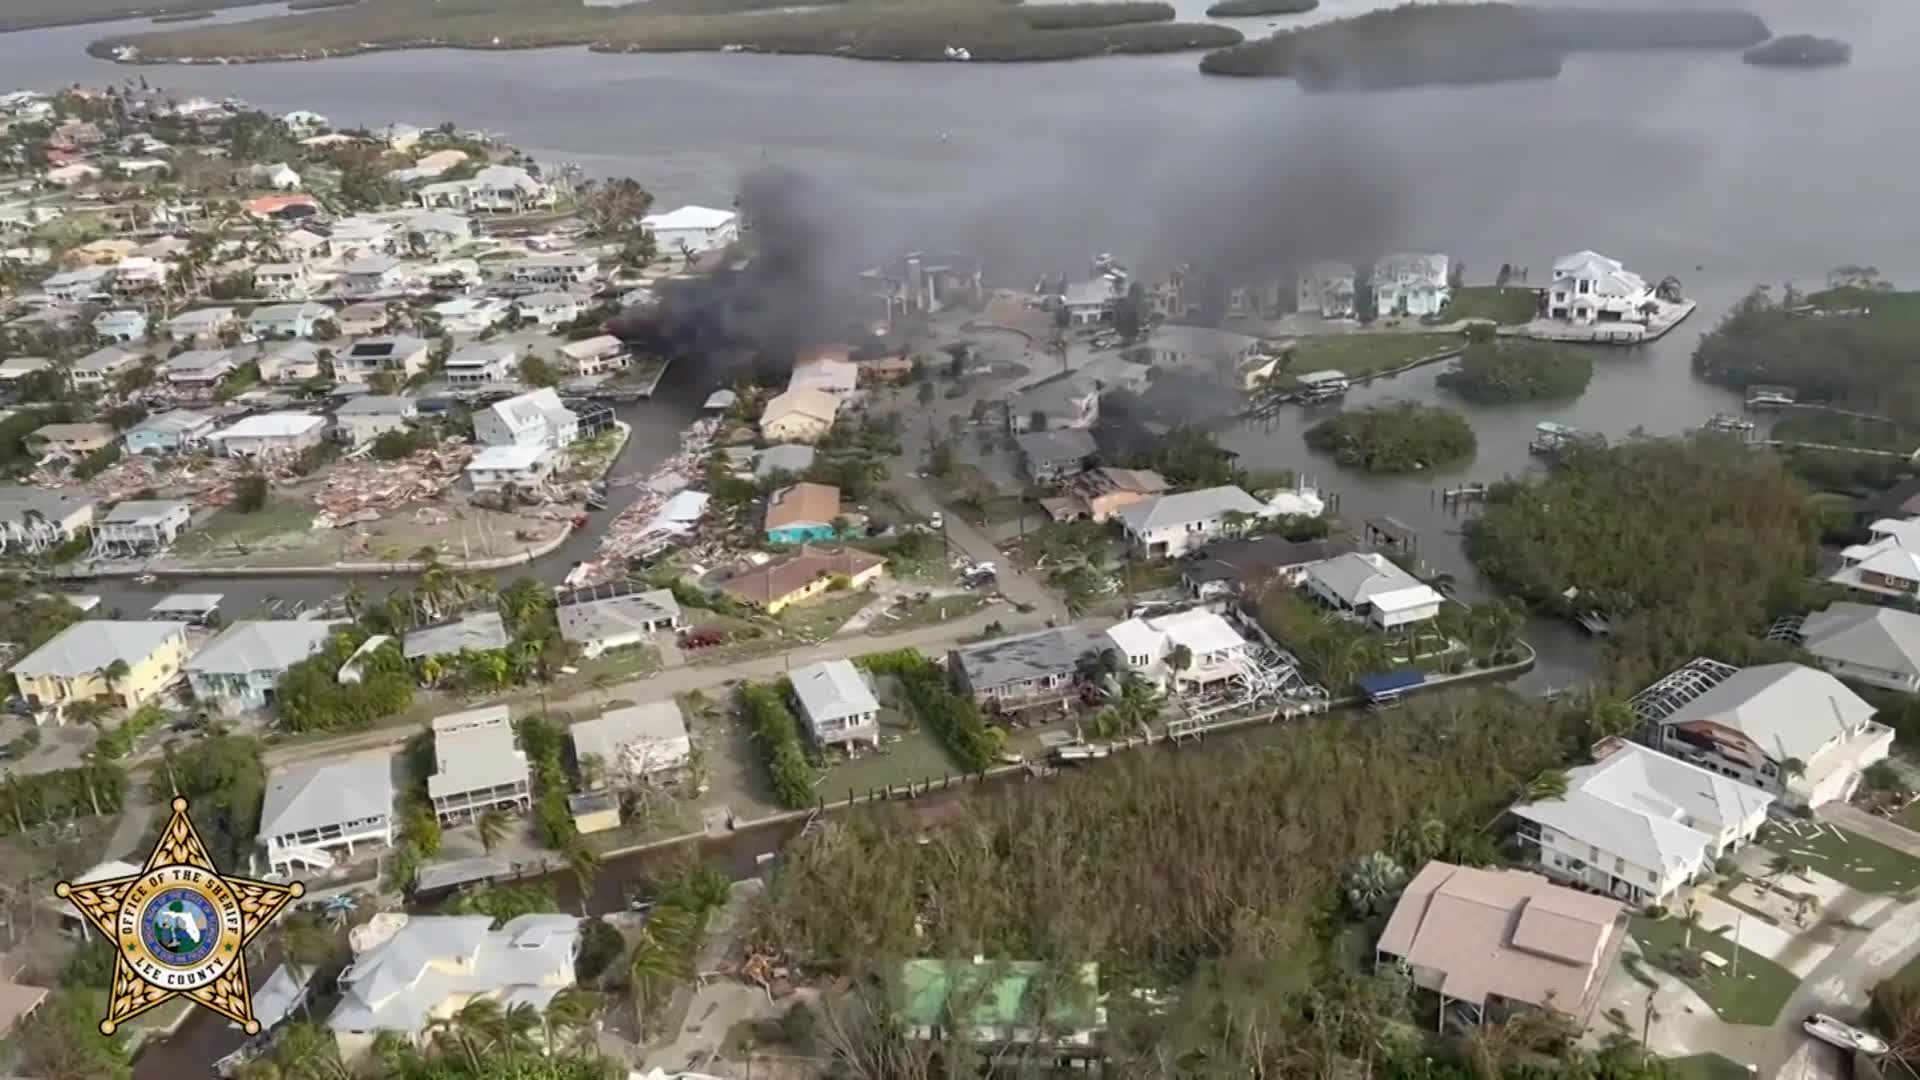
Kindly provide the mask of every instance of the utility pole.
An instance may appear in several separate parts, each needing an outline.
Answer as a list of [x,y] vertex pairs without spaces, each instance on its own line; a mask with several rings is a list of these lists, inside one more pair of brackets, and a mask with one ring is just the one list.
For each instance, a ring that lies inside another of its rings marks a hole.
[[1731,961],[1731,977],[1737,981],[1739,977],[1739,971],[1740,933],[1743,921],[1743,913],[1736,910],[1736,921],[1734,930],[1733,949],[1734,954]]

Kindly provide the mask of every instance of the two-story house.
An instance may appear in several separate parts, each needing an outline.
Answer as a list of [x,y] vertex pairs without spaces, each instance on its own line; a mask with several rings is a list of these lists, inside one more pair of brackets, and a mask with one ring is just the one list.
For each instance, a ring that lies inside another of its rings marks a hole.
[[255,290],[258,295],[277,300],[301,300],[312,294],[313,282],[309,268],[302,262],[286,263],[264,263],[255,267],[253,273]]
[[1920,518],[1881,518],[1869,524],[1870,539],[1867,543],[1848,546],[1841,551],[1841,568],[1828,578],[1829,582],[1864,592],[1891,597],[1920,597]]
[[1712,874],[1716,860],[1750,842],[1765,821],[1774,796],[1753,786],[1643,746],[1611,739],[1601,746],[1595,763],[1568,770],[1567,794],[1558,798],[1517,804],[1510,811],[1521,822],[1518,832],[1533,862],[1550,878],[1583,886],[1639,907],[1666,903],[1678,889]]
[[1920,693],[1920,615],[1896,608],[1840,601],[1805,617],[1798,634],[1802,645],[1824,669],[1839,677],[1905,693]]
[[1159,688],[1185,692],[1208,687],[1246,674],[1247,642],[1225,618],[1212,611],[1198,608],[1152,618],[1133,617],[1108,629],[1106,633],[1116,652],[1133,672]]
[[880,707],[864,674],[846,659],[836,658],[809,664],[791,672],[790,681],[804,721],[816,745],[822,747],[862,743],[877,747],[879,743],[878,715]]
[[381,373],[389,373],[403,382],[427,370],[431,345],[426,340],[408,335],[392,335],[366,338],[354,342],[334,360],[337,375],[344,380],[364,382]]
[[1385,255],[1374,263],[1370,280],[1375,311],[1383,317],[1399,316],[1418,317],[1437,315],[1450,299],[1452,262],[1445,254],[1402,254]]
[[692,741],[678,705],[672,699],[608,710],[599,717],[575,723],[570,730],[577,763],[597,759],[602,784],[621,786],[655,780],[684,768],[692,755]]
[[1654,728],[1656,749],[1774,794],[1788,804],[1814,807],[1851,797],[1866,767],[1889,756],[1893,735],[1891,728],[1873,721],[1875,709],[1829,673],[1794,663],[1775,663],[1740,669],[1710,661],[1695,661],[1635,697],[1636,712]]
[[357,447],[373,441],[386,432],[406,430],[418,416],[418,402],[415,398],[393,395],[364,394],[356,396],[339,407],[334,413],[334,434],[337,440],[350,447]]
[[336,864],[334,852],[343,849],[348,859],[356,855],[356,846],[390,847],[393,840],[393,808],[392,759],[384,753],[335,760],[297,763],[275,767],[268,775],[257,832],[273,873],[289,876],[299,870],[326,871]]
[[1238,486],[1224,486],[1162,495],[1127,506],[1119,515],[1130,543],[1149,558],[1179,558],[1222,536],[1236,535],[1253,519],[1267,515],[1267,507]]
[[57,548],[84,534],[93,524],[98,505],[92,497],[62,491],[20,486],[0,486],[0,551],[35,554]]
[[191,520],[191,504],[178,500],[128,500],[115,506],[98,521],[92,533],[92,555],[97,558],[126,557],[153,554],[167,549],[189,525]]
[[1353,319],[1356,315],[1357,273],[1351,264],[1333,261],[1319,261],[1303,267],[1296,275],[1296,311],[1331,320]]
[[34,710],[72,701],[100,701],[133,709],[154,698],[180,671],[190,654],[183,623],[91,619],[75,623],[10,667],[21,695]]
[[196,349],[176,355],[161,364],[161,373],[167,384],[177,389],[210,392],[235,372],[238,364],[232,352],[226,349]]
[[1435,619],[1446,598],[1377,552],[1349,552],[1305,567],[1303,585],[1308,594],[1332,610],[1362,620],[1375,629],[1385,631]]
[[235,713],[272,707],[278,680],[290,667],[323,649],[338,625],[326,620],[252,620],[237,622],[226,628],[187,663],[186,670],[196,701],[215,706],[223,712]]
[[642,219],[642,226],[653,235],[657,252],[664,257],[689,256],[726,247],[739,239],[738,216],[735,212],[693,205],[687,205],[662,214],[649,214]]
[[251,313],[248,320],[249,331],[256,337],[263,339],[308,338],[320,323],[333,320],[333,310],[323,305],[309,301],[261,306]]
[[510,267],[511,280],[517,283],[559,288],[596,282],[601,278],[601,269],[597,258],[582,252],[531,256],[517,260]]
[[562,451],[579,437],[579,421],[577,416],[563,404],[555,391],[549,386],[501,401],[473,414],[475,441],[485,446],[535,446]]
[[263,381],[275,384],[301,383],[324,375],[325,368],[320,357],[321,347],[311,341],[289,340],[264,346],[257,364]]
[[68,378],[77,391],[97,393],[106,387],[118,376],[138,366],[141,359],[139,354],[111,345],[97,350],[73,362],[68,371]]
[[525,754],[517,745],[507,706],[498,705],[439,716],[432,721],[435,770],[428,780],[428,792],[437,816],[448,825],[464,824],[492,808],[516,813],[530,808],[529,770]]
[[234,309],[225,307],[211,307],[187,311],[173,317],[168,323],[168,332],[175,340],[192,343],[216,343],[228,331],[238,329],[240,324]]
[[519,355],[510,345],[477,343],[463,346],[455,350],[447,359],[442,374],[450,386],[464,386],[468,387],[511,382],[517,379]]
[[1577,324],[1591,324],[1597,322],[1646,322],[1648,310],[1654,306],[1654,292],[1639,275],[1626,270],[1619,261],[1590,250],[1583,250],[1555,261],[1545,309],[1549,317]]
[[1064,626],[964,645],[951,651],[948,667],[962,691],[974,697],[980,704],[1006,713],[1033,707],[1062,705],[1077,694],[1080,658],[1111,647],[1108,639],[1078,626]]
[[338,282],[338,289],[343,295],[363,297],[396,293],[405,285],[407,279],[403,266],[399,260],[390,256],[376,255],[356,260],[346,265]]
[[92,322],[92,328],[96,337],[103,342],[134,343],[143,341],[148,330],[149,320],[145,312],[135,309],[115,309],[99,313]]

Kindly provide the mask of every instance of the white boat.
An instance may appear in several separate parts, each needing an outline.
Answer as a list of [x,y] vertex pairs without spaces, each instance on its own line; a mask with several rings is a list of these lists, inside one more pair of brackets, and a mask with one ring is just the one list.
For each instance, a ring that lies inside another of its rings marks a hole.
[[1845,1050],[1862,1052],[1871,1055],[1884,1055],[1891,1049],[1886,1042],[1877,1036],[1847,1024],[1829,1015],[1816,1013],[1809,1016],[1803,1021],[1803,1030],[1814,1038]]

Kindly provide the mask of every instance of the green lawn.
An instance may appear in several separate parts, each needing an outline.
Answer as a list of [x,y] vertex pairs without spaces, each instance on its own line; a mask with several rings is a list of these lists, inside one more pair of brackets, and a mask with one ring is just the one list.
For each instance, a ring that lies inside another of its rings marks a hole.
[[850,791],[862,797],[874,789],[940,780],[947,775],[963,775],[966,770],[955,763],[943,743],[932,733],[917,725],[911,726],[904,712],[890,707],[882,710],[880,715],[883,743],[880,751],[862,750],[857,760],[847,760],[837,753],[831,756],[841,759],[826,771],[817,788],[819,795],[829,802],[846,798]]
[[1749,1074],[1743,1065],[1716,1053],[1705,1053],[1680,1058],[1668,1059],[1667,1064],[1675,1080],[1748,1080]]
[[896,608],[888,610],[898,617],[890,618],[883,614],[873,619],[867,631],[870,636],[885,636],[965,617],[979,610],[985,602],[982,596],[970,594],[932,597],[925,601],[910,601],[903,610]]
[[856,613],[873,601],[873,594],[863,590],[850,590],[841,592],[828,592],[817,598],[783,609],[776,618],[785,629],[789,638],[795,638],[802,642],[818,642],[831,636]]
[[271,500],[262,509],[249,513],[229,507],[217,511],[208,518],[203,526],[182,536],[178,549],[182,554],[200,554],[232,550],[235,543],[257,543],[288,533],[305,533],[311,530],[314,508],[309,503],[278,500]]
[[1294,358],[1288,369],[1292,375],[1324,369],[1337,369],[1357,378],[1397,368],[1437,353],[1464,347],[1463,339],[1456,334],[1428,333],[1355,332],[1302,339],[1294,347]]
[[1757,840],[1775,855],[1786,855],[1816,871],[1861,891],[1889,895],[1903,894],[1920,888],[1920,860],[1864,836],[1843,830],[1836,837],[1831,826],[1822,825],[1817,829],[1810,822],[1797,824],[1802,833],[1797,836],[1777,826],[1767,826]]
[[[1682,951],[1686,926],[1678,919],[1653,920],[1634,915],[1631,920],[1632,933],[1640,943],[1649,963],[1680,978],[1702,996],[1722,1020],[1738,1024],[1770,1025],[1799,985],[1798,977],[1771,960],[1744,948],[1736,949],[1730,940],[1702,929],[1694,929],[1691,938],[1694,954],[1710,951],[1728,962],[1727,968],[1714,968],[1701,962],[1702,975],[1688,975],[1669,966],[1668,954]],[[1731,972],[1738,953],[1738,978]]]
[[1536,314],[1538,293],[1531,288],[1518,286],[1468,286],[1453,288],[1448,304],[1443,310],[1443,317],[1455,320],[1471,318],[1490,320],[1501,325],[1515,325],[1530,321]]
[[1905,827],[1916,832],[1920,832],[1920,800],[1909,805],[1895,816],[1894,820]]

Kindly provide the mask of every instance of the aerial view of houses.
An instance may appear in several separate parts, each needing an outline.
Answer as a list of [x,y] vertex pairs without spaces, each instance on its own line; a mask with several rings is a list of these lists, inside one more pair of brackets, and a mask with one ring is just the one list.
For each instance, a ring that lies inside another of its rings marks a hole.
[[[253,966],[254,1034],[166,1006],[124,1039],[170,1076],[569,1077],[1160,1075],[1461,1077],[1839,1075],[1840,1052],[1920,1068],[1920,488],[1906,395],[1834,388],[1897,370],[1908,297],[1855,266],[1823,292],[1749,300],[1699,343],[1692,386],[1745,397],[1692,432],[1589,434],[1548,368],[1624,378],[1588,355],[1660,342],[1696,309],[1678,285],[1591,249],[1473,279],[1461,259],[1408,235],[1276,255],[1258,270],[1186,250],[1097,255],[1074,273],[1004,281],[974,254],[926,247],[807,273],[797,304],[780,208],[750,197],[666,208],[642,186],[449,125],[339,128],[311,109],[282,114],[127,85],[0,95],[0,250],[0,376],[0,761],[1,902],[19,939],[0,986],[1,1076],[130,1076],[131,1059],[87,1022],[105,955],[53,886],[136,874],[157,811],[179,795],[222,869],[303,889]],[[1461,375],[1543,415],[1455,410]],[[1464,425],[1464,455],[1422,451]]]

